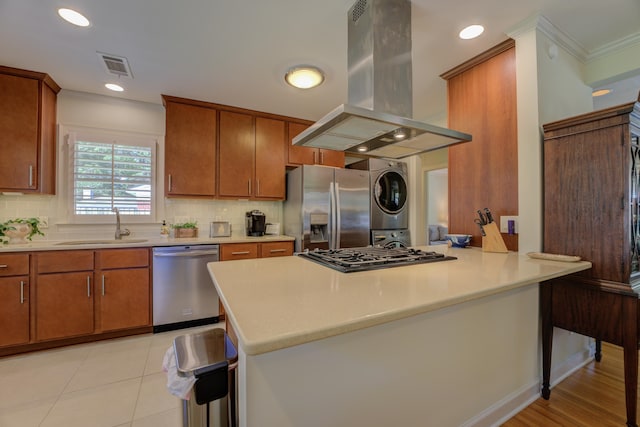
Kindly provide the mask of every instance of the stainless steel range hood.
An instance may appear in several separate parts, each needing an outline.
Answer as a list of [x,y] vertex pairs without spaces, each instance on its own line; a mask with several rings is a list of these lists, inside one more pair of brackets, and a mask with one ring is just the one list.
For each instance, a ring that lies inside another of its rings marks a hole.
[[416,121],[411,119],[413,107],[412,91],[411,28],[411,4],[409,0],[358,0],[348,12],[348,103],[338,107],[293,139],[293,145],[323,148],[373,156],[397,159],[471,140],[472,135]]

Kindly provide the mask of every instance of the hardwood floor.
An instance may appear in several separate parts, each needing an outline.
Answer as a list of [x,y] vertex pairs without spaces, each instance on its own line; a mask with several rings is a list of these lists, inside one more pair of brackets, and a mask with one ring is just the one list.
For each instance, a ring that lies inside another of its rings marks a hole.
[[626,425],[626,414],[624,388],[623,361],[623,353],[622,348],[602,342],[602,362],[592,362],[573,374],[551,389],[550,400],[539,399],[504,424],[504,427],[596,426],[601,427]]

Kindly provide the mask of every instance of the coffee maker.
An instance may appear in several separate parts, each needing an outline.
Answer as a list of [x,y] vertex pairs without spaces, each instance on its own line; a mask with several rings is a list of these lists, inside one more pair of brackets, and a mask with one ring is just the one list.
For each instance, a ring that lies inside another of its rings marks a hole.
[[265,214],[257,210],[253,210],[246,213],[246,232],[247,236],[253,236],[255,237],[264,235],[266,230],[266,219]]

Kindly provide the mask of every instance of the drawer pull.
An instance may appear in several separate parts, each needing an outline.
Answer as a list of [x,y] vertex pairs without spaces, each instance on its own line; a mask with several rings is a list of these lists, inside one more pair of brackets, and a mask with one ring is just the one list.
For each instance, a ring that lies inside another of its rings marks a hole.
[[2,264],[1,263],[0,268],[8,268],[8,265],[6,264]]
[[243,255],[250,254],[250,251],[239,251],[235,252],[232,252],[232,255]]
[[271,248],[270,253],[279,253],[286,252],[286,249],[272,249]]
[[25,285],[24,281],[20,281],[20,303],[23,304],[24,304],[25,300],[24,295],[24,285]]

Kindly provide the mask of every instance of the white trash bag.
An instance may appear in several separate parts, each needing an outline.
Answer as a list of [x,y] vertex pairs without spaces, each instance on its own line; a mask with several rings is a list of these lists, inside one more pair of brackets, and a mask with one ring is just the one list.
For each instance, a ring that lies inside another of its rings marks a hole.
[[166,352],[164,356],[162,365],[163,369],[167,374],[167,390],[173,395],[185,400],[189,400],[193,386],[196,381],[195,375],[191,375],[186,377],[179,376],[177,372],[175,353],[173,346],[171,346]]

